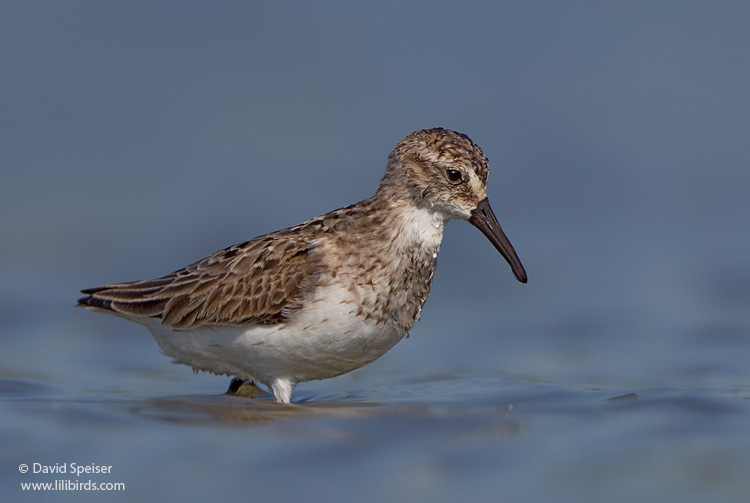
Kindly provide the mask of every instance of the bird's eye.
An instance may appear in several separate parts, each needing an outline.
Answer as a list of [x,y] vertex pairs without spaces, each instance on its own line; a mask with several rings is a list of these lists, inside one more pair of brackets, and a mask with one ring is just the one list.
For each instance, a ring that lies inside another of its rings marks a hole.
[[462,179],[462,174],[460,170],[454,169],[447,169],[446,171],[446,175],[448,179],[452,182],[460,182]]

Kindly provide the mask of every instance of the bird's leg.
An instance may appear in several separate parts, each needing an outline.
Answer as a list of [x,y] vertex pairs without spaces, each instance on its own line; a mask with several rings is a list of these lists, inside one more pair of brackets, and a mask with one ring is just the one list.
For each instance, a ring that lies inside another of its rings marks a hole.
[[234,395],[239,389],[243,384],[245,380],[238,377],[233,377],[227,390],[225,394],[230,395]]
[[261,391],[252,380],[246,380],[238,377],[234,377],[231,382],[225,394],[230,395],[247,397],[249,398],[261,393]]

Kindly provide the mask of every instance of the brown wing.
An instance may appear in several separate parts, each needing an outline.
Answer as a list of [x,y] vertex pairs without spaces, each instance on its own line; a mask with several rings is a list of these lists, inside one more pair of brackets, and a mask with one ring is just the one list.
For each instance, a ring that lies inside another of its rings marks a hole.
[[162,323],[177,328],[187,329],[209,324],[241,325],[258,324],[273,324],[283,322],[289,311],[297,307],[304,288],[311,285],[311,271],[310,256],[313,245],[311,240],[295,238],[283,232],[260,237],[215,253],[174,273],[154,279],[108,285],[81,291],[89,296],[78,300],[79,304],[131,316],[162,317]]

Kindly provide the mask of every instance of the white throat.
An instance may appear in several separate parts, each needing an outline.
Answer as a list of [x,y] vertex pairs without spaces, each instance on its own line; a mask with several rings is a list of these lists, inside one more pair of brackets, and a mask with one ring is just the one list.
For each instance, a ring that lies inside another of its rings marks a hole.
[[400,231],[397,235],[396,240],[401,242],[399,244],[407,246],[416,244],[424,248],[439,249],[442,240],[445,224],[448,219],[441,213],[428,208],[410,205],[400,212],[399,216],[402,221]]

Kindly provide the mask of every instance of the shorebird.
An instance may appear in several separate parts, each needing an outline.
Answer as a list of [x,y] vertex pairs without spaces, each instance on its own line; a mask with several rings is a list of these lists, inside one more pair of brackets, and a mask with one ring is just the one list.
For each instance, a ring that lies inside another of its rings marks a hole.
[[94,310],[110,313],[148,327],[164,354],[197,370],[236,377],[229,388],[234,390],[247,379],[267,386],[277,403],[289,403],[296,383],[334,377],[372,363],[401,340],[418,320],[430,289],[445,224],[452,219],[467,220],[480,230],[507,261],[518,281],[527,282],[525,270],[491,209],[486,193],[489,165],[483,151],[464,134],[439,128],[416,131],[399,142],[389,157],[385,173],[374,196],[283,230],[269,233],[223,249],[177,271],[155,279],[113,284],[84,290],[79,304]]

